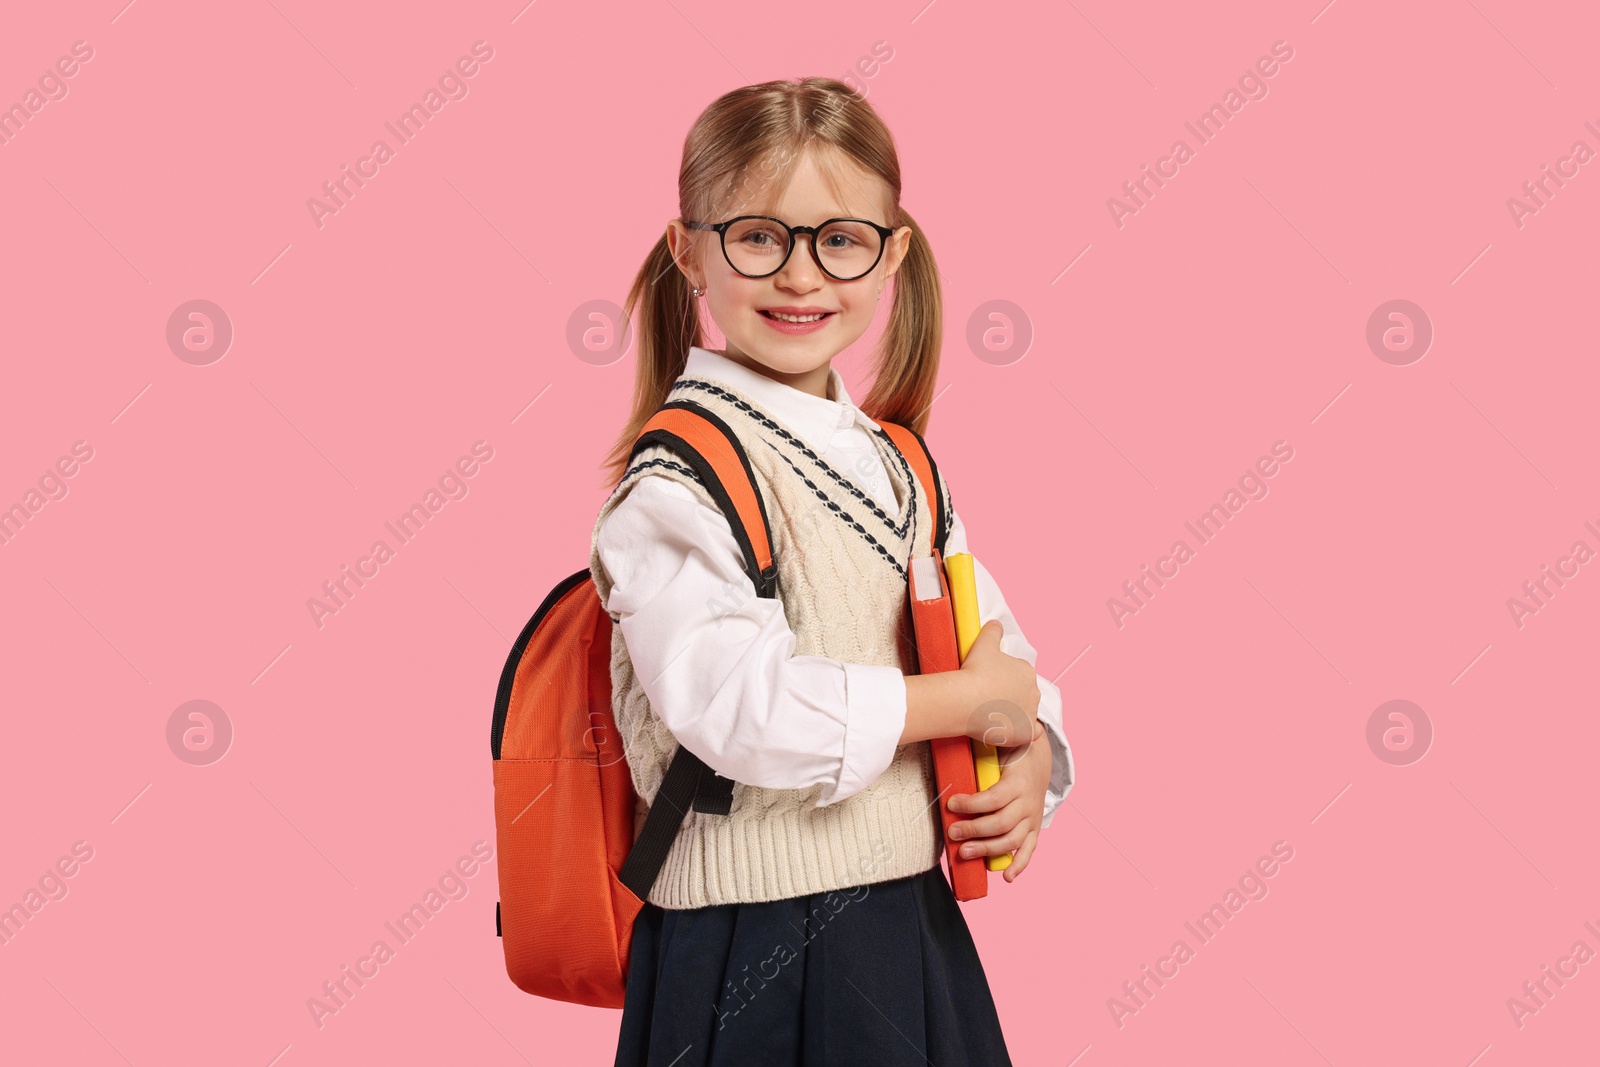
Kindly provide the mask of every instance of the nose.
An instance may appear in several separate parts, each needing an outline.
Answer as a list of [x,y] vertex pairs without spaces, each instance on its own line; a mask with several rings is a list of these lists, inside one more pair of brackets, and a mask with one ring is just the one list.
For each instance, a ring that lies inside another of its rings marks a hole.
[[[788,258],[774,279],[780,284],[795,288],[816,289],[826,274],[821,270],[815,247],[815,236],[810,234],[796,234],[793,238],[797,246],[791,248]],[[806,242],[807,248],[803,253],[797,244],[802,241]]]

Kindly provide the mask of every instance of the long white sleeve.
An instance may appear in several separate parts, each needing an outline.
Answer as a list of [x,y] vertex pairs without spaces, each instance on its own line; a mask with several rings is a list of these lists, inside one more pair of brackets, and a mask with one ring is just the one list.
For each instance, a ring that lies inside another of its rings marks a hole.
[[[1072,754],[1063,729],[1062,701],[1059,688],[1036,673],[1036,679],[1040,692],[1038,716],[1045,727],[1052,751],[1052,770],[1047,790],[1041,826],[1047,828],[1076,779]],[[999,618],[1002,626],[1001,651],[1036,665],[1037,653],[1020,628],[996,582],[974,553],[973,558],[980,624]],[[968,551],[966,533],[958,513],[952,507],[952,523],[946,539],[946,555]]]
[[[724,777],[765,788],[803,788],[822,783],[819,806],[838,802],[871,784],[892,762],[904,725],[906,705],[904,675],[895,667],[846,663],[826,657],[793,655],[796,642],[779,601],[758,599],[741,563],[738,547],[721,511],[706,506],[672,479],[646,476],[614,510],[600,530],[599,551],[614,585],[606,608],[617,620],[651,705],[677,739]],[[1063,728],[1061,695],[1057,687],[1039,675],[1040,713],[1053,754],[1042,822],[1047,827],[1076,779],[1072,753]],[[974,555],[980,624],[997,618],[1002,624],[1001,650],[1035,665],[1037,657],[991,574]],[[969,552],[964,525],[954,511],[946,552]]]
[[598,551],[613,586],[605,608],[620,627],[637,674],[653,709],[679,741],[725,778],[765,788],[823,788],[818,807],[842,800],[875,781],[892,762],[905,723],[905,679],[898,667],[846,663],[826,657],[794,655],[797,641],[779,600],[759,598],[742,565],[740,552],[723,512],[702,504],[689,489],[667,478],[646,475],[615,508],[599,530]]

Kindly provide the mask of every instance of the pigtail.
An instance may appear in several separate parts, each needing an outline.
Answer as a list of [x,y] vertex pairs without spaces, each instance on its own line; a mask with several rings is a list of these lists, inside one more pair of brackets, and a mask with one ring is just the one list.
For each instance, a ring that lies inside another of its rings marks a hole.
[[893,279],[891,314],[878,346],[877,369],[871,389],[860,406],[871,418],[907,426],[924,435],[935,393],[942,342],[942,301],[936,264],[926,234],[907,211],[901,209],[899,223],[912,229],[905,256]]
[[645,423],[658,410],[687,361],[689,347],[702,344],[697,312],[688,281],[673,259],[665,234],[656,242],[634,280],[622,312],[623,322],[633,322],[636,307],[638,311],[635,345],[637,364],[631,416],[603,461],[605,480],[603,488],[613,487],[622,479],[634,441]]

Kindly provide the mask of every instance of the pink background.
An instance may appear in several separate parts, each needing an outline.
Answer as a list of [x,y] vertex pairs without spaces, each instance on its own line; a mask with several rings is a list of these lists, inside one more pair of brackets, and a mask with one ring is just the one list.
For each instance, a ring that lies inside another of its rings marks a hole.
[[[1600,952],[1594,782],[1600,565],[1590,562],[1520,628],[1507,602],[1581,540],[1600,550],[1593,318],[1600,162],[1590,161],[1520,227],[1506,203],[1600,126],[1593,6],[1507,3],[1144,5],[815,4],[784,12],[734,3],[330,5],[291,0],[235,5],[13,4],[0,45],[0,104],[18,100],[80,39],[94,55],[0,152],[6,254],[0,258],[0,505],[19,503],[79,440],[93,455],[0,551],[5,650],[0,903],[18,901],[80,840],[94,855],[0,952],[0,1059],[83,1064],[611,1063],[619,1013],[537,1000],[509,983],[495,931],[492,864],[319,1029],[306,1005],[479,840],[493,841],[488,733],[494,687],[511,640],[552,585],[585,564],[604,451],[625,418],[634,355],[575,352],[569,323],[589,301],[620,302],[648,247],[674,213],[680,145],[697,113],[725,90],[770,78],[853,72],[900,144],[907,206],[929,233],[945,279],[946,342],[929,437],[972,538],[1063,693],[1080,779],[1021,879],[966,907],[1017,1064],[1566,1064],[1594,1057],[1600,962],[1590,961],[1520,1027],[1506,1004],[1581,941]],[[494,49],[467,87],[320,229],[305,205],[479,39]],[[234,730],[224,759],[194,767],[168,746],[168,721],[189,700],[214,702]],[[192,299],[214,301],[234,327],[231,348],[187,363],[166,342],[168,318]],[[410,544],[384,530],[481,439],[494,454]],[[1294,455],[1208,545],[1184,530],[1280,440]],[[1184,129],[1280,41],[1294,52],[1210,144]],[[1281,840],[1294,855],[1207,945],[1185,930]],[[1373,312],[1398,298],[1421,306],[1433,344],[1380,360],[1365,336]],[[382,537],[396,556],[319,628],[306,603]],[[1182,537],[1195,556],[1119,628],[1106,603]],[[1106,204],[1181,137],[1196,154],[1119,228]],[[1367,723],[1391,699],[1415,703],[1433,735],[1385,761]],[[1194,956],[1120,1027],[1107,1003],[1182,938]],[[995,300],[1011,303],[1011,348],[972,346]],[[864,344],[839,362],[856,397],[866,391]]]

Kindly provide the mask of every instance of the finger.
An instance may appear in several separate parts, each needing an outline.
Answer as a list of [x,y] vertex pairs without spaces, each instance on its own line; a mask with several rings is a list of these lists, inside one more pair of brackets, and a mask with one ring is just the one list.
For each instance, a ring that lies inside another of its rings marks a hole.
[[1002,778],[993,785],[982,791],[975,793],[953,795],[949,802],[949,809],[961,813],[979,813],[998,810],[1017,798],[1020,794],[1021,788],[1014,776]]
[[1019,847],[1029,831],[1028,823],[1023,819],[1009,832],[1000,836],[986,837],[963,843],[959,849],[963,857],[996,855],[1010,853]]
[[1039,834],[1037,830],[1032,830],[1028,834],[1022,844],[1018,849],[1010,865],[1005,869],[1004,876],[1007,881],[1015,881],[1026,867],[1037,844]]
[[955,840],[964,840],[999,836],[1011,830],[1026,814],[1023,805],[1014,803],[992,814],[957,821],[950,826],[950,837]]

